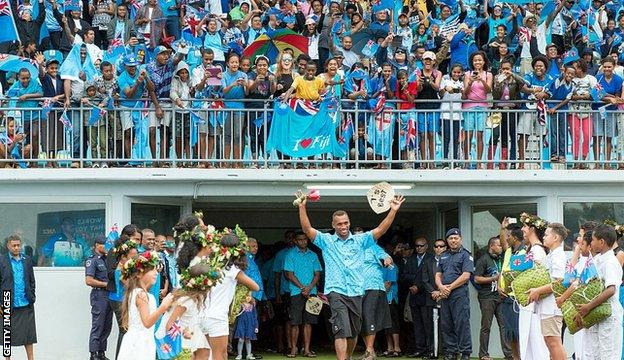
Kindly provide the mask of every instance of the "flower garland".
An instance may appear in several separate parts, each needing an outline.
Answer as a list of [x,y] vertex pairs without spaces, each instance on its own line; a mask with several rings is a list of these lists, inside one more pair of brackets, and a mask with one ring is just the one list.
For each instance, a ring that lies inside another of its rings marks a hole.
[[129,239],[124,242],[120,244],[112,249],[112,253],[118,256],[123,256],[127,254],[131,249],[138,248],[139,243],[132,239]]
[[545,230],[547,227],[549,223],[545,220],[536,215],[532,215],[525,212],[523,212],[520,216],[520,220],[523,224],[528,226],[532,226],[540,230]]
[[151,251],[147,251],[142,253],[137,256],[132,258],[125,262],[122,268],[122,279],[128,279],[135,274],[142,270],[150,270],[157,267],[160,261],[160,256],[155,252]]
[[187,230],[180,234],[176,234],[180,240],[185,242],[190,241],[194,242],[204,247],[208,246],[212,244],[217,233],[216,229],[213,225],[209,225],[204,229],[199,225],[190,231]]
[[[233,230],[226,227],[216,235],[214,240],[211,245],[212,255],[211,255],[216,262],[224,265],[228,263],[231,258],[243,256],[248,249],[247,246],[247,241],[248,237],[238,224]],[[234,246],[226,246],[222,245],[220,240],[227,235],[232,235],[237,237],[239,242]]]
[[[185,269],[180,276],[180,283],[183,289],[189,291],[208,291],[214,286],[221,282],[222,276],[222,271],[217,265],[204,260],[190,268]],[[200,271],[202,273],[195,275],[191,275],[191,268],[196,271]]]
[[619,236],[620,236],[624,235],[624,225],[618,224],[615,220],[611,219],[608,219],[603,222],[605,224],[613,227],[618,235]]

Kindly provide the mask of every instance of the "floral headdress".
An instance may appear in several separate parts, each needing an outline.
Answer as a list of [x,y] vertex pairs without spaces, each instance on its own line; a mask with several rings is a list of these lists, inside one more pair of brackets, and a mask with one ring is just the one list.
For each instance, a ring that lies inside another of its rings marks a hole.
[[124,242],[120,244],[112,249],[112,253],[118,256],[123,256],[127,254],[128,254],[131,249],[138,248],[139,243],[132,239],[129,239]]
[[547,227],[549,223],[545,220],[536,215],[532,215],[525,212],[523,212],[520,216],[520,220],[523,224],[528,226],[532,226],[539,230],[545,230]]
[[615,230],[618,236],[620,236],[624,235],[624,225],[618,224],[615,220],[611,219],[608,219],[603,222],[603,223],[607,225],[612,226]]
[[[237,225],[233,230],[226,227],[215,236],[215,241],[211,244],[212,254],[216,261],[222,264],[226,264],[231,258],[243,256],[247,250],[247,243],[248,237],[244,231]],[[221,244],[221,239],[228,235],[238,237],[238,243],[234,246],[225,246]]]
[[215,226],[209,225],[203,228],[199,225],[191,230],[184,231],[180,234],[175,234],[180,240],[185,242],[190,241],[194,242],[204,247],[208,246],[213,243],[214,238],[217,232]]
[[142,253],[137,256],[132,258],[125,262],[122,268],[122,279],[129,279],[133,275],[137,273],[142,270],[150,270],[157,267],[160,261],[159,255],[153,251],[147,251]]
[[[180,276],[180,283],[183,289],[187,291],[207,291],[220,282],[222,278],[222,272],[218,267],[206,260],[202,260],[200,263],[184,270]],[[193,276],[191,273],[191,269],[196,267],[202,272]]]

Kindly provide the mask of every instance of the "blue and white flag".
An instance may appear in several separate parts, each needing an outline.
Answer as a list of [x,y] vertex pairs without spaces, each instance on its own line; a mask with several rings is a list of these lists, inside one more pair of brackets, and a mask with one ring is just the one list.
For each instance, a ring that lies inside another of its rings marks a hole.
[[156,350],[156,359],[165,360],[173,359],[182,352],[182,328],[178,320],[173,323],[170,329],[165,332],[164,329],[168,320],[169,316],[163,316],[155,334]]
[[579,278],[582,283],[587,284],[591,279],[599,277],[597,269],[594,263],[592,256],[590,255],[587,260],[584,270],[581,273]]
[[340,134],[338,140],[338,144],[344,154],[348,154],[350,142],[354,134],[354,126],[351,114],[348,114],[340,130]]
[[568,288],[572,283],[572,282],[578,278],[578,273],[576,268],[569,262],[566,264],[566,268],[563,279],[562,284],[565,288]]
[[394,0],[372,0],[371,3],[372,8],[373,12],[374,13],[385,10],[389,11],[394,9],[394,4],[395,4]]
[[533,268],[534,262],[532,252],[527,254],[523,254],[513,255],[510,258],[510,271],[524,271]]
[[65,132],[69,132],[73,131],[73,126],[71,121],[68,116],[66,111],[62,113],[59,119],[59,120],[64,126]]
[[[369,137],[369,142],[373,147],[375,154],[382,156],[385,158],[391,158],[392,146],[394,135],[394,126],[395,116],[390,111],[394,109],[388,107],[384,107],[379,112],[371,114],[367,127],[367,133]],[[372,109],[379,108],[376,104]],[[383,101],[380,98],[378,102]]]
[[118,230],[118,225],[114,224],[107,236],[106,239],[105,245],[105,249],[107,252],[111,250],[114,246],[115,242],[119,239],[120,236]]
[[90,112],[90,115],[88,121],[88,125],[91,126],[95,126],[99,121],[103,119],[103,117],[107,114],[107,110],[105,109],[100,108],[97,106],[93,106]]
[[[148,105],[147,102],[141,101],[137,101],[134,112],[132,110],[132,118],[134,126],[134,131],[135,141],[132,147],[132,159],[140,159],[142,160],[151,158],[151,151],[149,145],[149,111],[146,109]],[[142,164],[142,162],[134,162],[134,164]]]
[[19,37],[15,23],[14,18],[9,0],[0,0],[0,27],[3,31],[0,31],[0,42],[15,41],[19,41]]
[[0,70],[8,72],[12,72],[17,73],[23,68],[27,69],[31,75],[31,78],[36,79],[39,77],[38,64],[33,60],[15,55],[7,54],[0,54]]
[[378,50],[380,46],[375,40],[371,39],[370,38],[365,45],[362,50],[362,53],[365,57],[370,58],[374,57],[377,53]]
[[328,114],[328,103],[322,102],[318,108],[309,103],[298,103],[294,108],[289,104],[276,101],[274,107],[274,115],[266,147],[267,151],[277,150],[291,157],[305,157],[330,153],[340,158],[340,150],[333,122],[333,117]]

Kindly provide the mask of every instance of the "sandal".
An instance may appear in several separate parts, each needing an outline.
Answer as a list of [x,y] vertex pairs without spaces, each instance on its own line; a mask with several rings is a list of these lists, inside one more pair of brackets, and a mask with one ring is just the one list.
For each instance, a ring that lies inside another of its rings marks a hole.
[[392,353],[392,351],[387,350],[385,351],[379,355],[377,356],[382,357],[390,357]]
[[315,358],[317,356],[315,352],[314,351],[310,351],[302,355],[305,357],[311,358]]
[[296,356],[296,354],[294,354],[290,353],[285,356],[288,358],[295,358]]

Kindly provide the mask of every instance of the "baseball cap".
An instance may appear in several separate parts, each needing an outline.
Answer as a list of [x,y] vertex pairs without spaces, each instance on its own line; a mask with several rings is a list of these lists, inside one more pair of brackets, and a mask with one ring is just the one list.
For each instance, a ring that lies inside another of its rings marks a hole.
[[167,52],[171,50],[162,45],[159,46],[157,46],[154,50],[154,56],[156,56],[162,53],[167,51]]
[[96,244],[104,244],[106,243],[106,239],[105,237],[100,235],[95,237],[94,242]]
[[60,51],[56,50],[45,50],[43,54],[47,62],[45,63],[49,62],[54,59],[55,60],[60,64],[63,60],[63,55]]
[[139,64],[139,63],[134,55],[135,54],[126,54],[123,60],[124,65],[127,66],[138,66]]
[[436,59],[436,54],[434,52],[430,51],[425,51],[422,56],[422,59],[429,59],[435,61]]
[[460,231],[458,228],[450,228],[446,233],[445,239],[453,235],[456,235],[461,236],[461,232]]
[[57,63],[55,64],[60,64],[60,63],[57,59],[53,58],[48,60],[47,61],[45,64],[46,68],[47,67],[52,64]]

